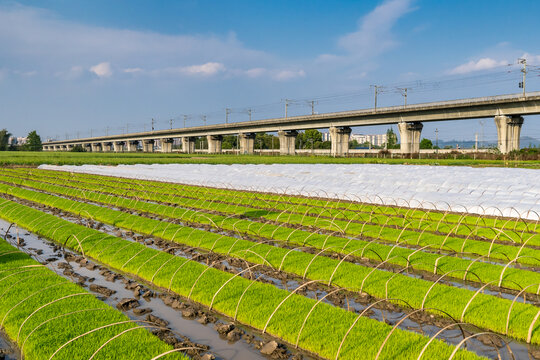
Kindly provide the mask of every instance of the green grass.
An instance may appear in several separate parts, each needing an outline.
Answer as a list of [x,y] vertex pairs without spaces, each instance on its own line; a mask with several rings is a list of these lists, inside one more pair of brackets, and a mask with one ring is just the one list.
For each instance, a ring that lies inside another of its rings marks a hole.
[[[153,282],[157,286],[168,288],[181,295],[188,296],[202,304],[209,305],[216,292],[226,281],[231,280],[215,300],[213,304],[215,309],[229,316],[233,316],[241,296],[246,291],[239,308],[238,321],[262,330],[268,324],[267,331],[289,342],[294,343],[304,319],[316,301],[293,293],[269,322],[270,316],[278,304],[290,294],[269,284],[255,282],[191,261],[132,242],[102,233],[96,230],[72,223],[49,214],[4,199],[0,204],[0,216],[9,221],[15,221],[22,227],[59,243],[64,243],[67,238],[66,246],[83,251],[87,256],[116,268]],[[327,358],[334,358],[342,338],[358,316],[354,313],[322,303],[314,310],[304,329],[299,343],[301,347]],[[362,316],[348,336],[341,353],[341,359],[373,358],[392,326]],[[397,329],[393,334],[388,346],[384,348],[381,359],[414,359],[429,339],[418,334]],[[452,347],[436,340],[428,349],[425,358],[447,358],[452,351]],[[472,359],[479,357],[474,354],[460,349],[457,355],[458,359]]]
[[[0,319],[3,329],[12,341],[22,349],[25,359],[47,359],[64,344],[76,337],[99,327],[130,320],[127,316],[99,300],[86,290],[41,265],[26,254],[10,245],[4,240],[0,238]],[[96,355],[95,359],[148,359],[172,349],[144,328],[136,329],[135,323],[124,323],[102,329],[76,340],[57,352],[53,359],[88,359],[104,342],[125,330],[134,329],[119,337],[108,344]],[[179,353],[174,353],[171,358],[186,359]]]
[[17,151],[9,152],[0,152],[0,165],[26,165],[35,166],[43,164],[68,165],[98,164],[105,165],[130,164],[161,164],[180,163],[203,164],[317,164],[325,163],[334,164],[402,164],[460,166],[485,166],[508,167],[540,168],[540,161],[536,160],[525,161],[499,160],[447,159],[406,159],[362,158],[357,157],[343,158],[336,158],[328,156],[271,156],[249,155],[224,155],[202,154],[188,154],[140,153],[105,153],[47,152],[29,152]]

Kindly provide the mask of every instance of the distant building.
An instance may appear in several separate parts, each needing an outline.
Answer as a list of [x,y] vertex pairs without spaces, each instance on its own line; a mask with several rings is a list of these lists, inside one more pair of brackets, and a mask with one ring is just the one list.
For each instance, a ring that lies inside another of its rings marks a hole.
[[25,137],[20,136],[16,137],[14,136],[10,136],[8,139],[8,146],[20,146],[26,144],[28,141],[29,140]]
[[[360,144],[369,143],[373,146],[382,146],[387,143],[387,134],[374,134],[370,135],[358,134],[350,134],[350,141],[356,140]],[[322,133],[322,141],[331,141],[330,133]]]
[[25,145],[27,140],[26,137],[18,136],[20,137],[10,136],[8,139],[8,145],[10,146]]
[[350,139],[351,141],[356,140],[359,144],[368,143],[372,145],[373,146],[382,146],[387,143],[387,135],[385,134],[375,134],[371,135],[357,134],[351,134]]

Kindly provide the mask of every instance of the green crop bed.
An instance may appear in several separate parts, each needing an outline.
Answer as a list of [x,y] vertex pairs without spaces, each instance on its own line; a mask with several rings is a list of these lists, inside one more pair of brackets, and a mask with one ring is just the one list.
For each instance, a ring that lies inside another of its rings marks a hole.
[[[354,291],[364,291],[380,298],[400,298],[415,308],[427,307],[442,310],[455,318],[461,318],[477,326],[500,333],[506,333],[507,314],[512,307],[508,324],[508,335],[521,340],[527,340],[529,327],[537,312],[536,307],[519,303],[512,306],[512,301],[482,294],[475,295],[474,291],[438,284],[431,289],[433,283],[404,275],[373,269],[299,251],[295,251],[213,233],[142,217],[114,210],[24,189],[11,187],[0,183],[0,191],[15,196],[76,214],[88,218],[140,233],[155,236],[192,247],[196,247],[244,259],[254,263],[267,264],[277,269],[327,283],[331,280],[333,284]],[[540,282],[540,274],[512,268],[507,269],[504,278],[504,283],[519,284],[523,287]],[[477,262],[468,269],[474,274],[481,276],[487,282],[497,282],[504,268],[499,266]],[[538,285],[530,287],[531,291],[539,291]],[[165,206],[154,204],[145,204],[154,207]],[[422,253],[416,254],[422,262]],[[464,272],[453,273],[462,277]],[[466,260],[461,268],[465,271]],[[459,269],[454,262],[453,269]],[[474,302],[468,304],[474,295]],[[537,342],[537,338],[533,337],[532,341]]]
[[[11,340],[19,346],[25,359],[49,359],[54,353],[54,359],[88,359],[108,340],[124,331],[127,335],[121,335],[105,346],[96,354],[95,359],[149,359],[172,349],[144,328],[140,328],[122,313],[97,299],[90,293],[40,264],[21,251],[13,247],[4,240],[0,238],[0,316],[1,326]],[[166,359],[181,359],[186,357],[178,353],[172,353]],[[86,333],[87,335],[75,338]]]
[[[480,331],[489,331],[540,346],[539,309],[530,295],[540,293],[540,275],[535,269],[540,263],[540,228],[538,223],[517,218],[489,217],[478,215],[363,203],[354,201],[244,191],[26,168],[2,168],[0,172],[0,216],[42,236],[67,246],[113,269],[127,273],[205,305],[256,329],[263,330],[294,345],[298,338],[299,347],[328,359],[339,358],[374,358],[392,327],[386,324],[302,295],[280,289],[275,284],[250,280],[185,258],[150,248],[141,243],[112,236],[109,226],[102,231],[78,225],[79,221],[67,214],[114,226],[136,233],[173,242],[198,252],[211,252],[245,261],[247,266],[265,265],[294,277],[373,296],[372,301],[382,300],[406,305],[414,309],[453,318],[472,325]],[[381,351],[380,358],[416,358],[428,339],[411,331],[396,330]],[[435,341],[422,358],[447,358],[453,349],[443,342]],[[456,355],[466,358],[476,355],[460,350]],[[511,289],[521,293],[512,302]],[[351,329],[339,351],[343,337]],[[473,287],[458,285],[464,281]]]
[[[374,358],[392,327],[388,325],[321,302],[313,309],[317,301],[279,289],[272,285],[253,281],[212,268],[205,265],[150,248],[138,243],[125,240],[76,224],[8,200],[0,200],[0,216],[5,220],[15,222],[28,230],[67,246],[111,267],[139,277],[206,305],[212,304],[214,309],[232,317],[238,308],[237,318],[240,322],[266,331],[291,343],[295,343],[302,324],[310,310],[314,309],[304,327],[299,340],[299,346],[327,358],[334,358],[347,331],[351,329],[341,350],[340,359]],[[392,333],[388,346],[383,347],[380,359],[416,359],[423,346],[427,343],[428,337],[398,329]],[[427,349],[424,358],[448,358],[453,348],[436,339]],[[455,356],[460,359],[478,358],[475,354],[461,350]]]
[[[253,217],[322,229],[351,236],[361,236],[388,242],[398,241],[404,244],[432,247],[436,249],[440,248],[459,253],[471,253],[496,259],[509,261],[519,255],[517,262],[530,265],[540,265],[540,258],[536,258],[526,249],[521,250],[517,247],[501,247],[497,244],[493,245],[487,240],[494,239],[498,242],[507,242],[513,245],[523,244],[533,246],[540,246],[540,234],[525,232],[525,227],[536,225],[522,222],[514,222],[514,227],[523,226],[522,232],[506,228],[512,224],[505,220],[506,227],[500,229],[476,225],[473,229],[465,224],[448,224],[433,220],[406,220],[402,218],[384,215],[375,216],[369,215],[368,223],[355,222],[333,218],[329,219],[321,217],[298,213],[290,213],[274,210],[261,210],[236,204],[218,202],[219,198],[216,194],[211,202],[205,199],[191,198],[139,190],[137,191],[109,186],[106,178],[101,180],[100,184],[93,184],[77,183],[78,187],[89,190],[104,191],[117,195],[133,197],[151,201],[170,203],[185,207],[196,208],[207,211],[219,211],[225,214],[232,214]],[[482,236],[484,240],[474,240],[475,236]]]
[[[500,265],[432,253],[360,240],[319,234],[272,225],[264,224],[212,214],[206,214],[164,205],[130,200],[125,198],[51,185],[36,183],[26,180],[19,184],[38,186],[42,190],[58,194],[74,196],[84,200],[104,203],[127,209],[135,210],[201,224],[214,226],[218,229],[234,230],[252,236],[260,236],[286,242],[292,245],[309,246],[348,255],[349,254],[364,257],[371,260],[404,266],[409,265],[418,270],[432,271],[441,275],[452,270],[447,276],[451,278],[478,280],[483,282],[500,283],[509,288],[519,290],[526,287],[526,291],[537,294],[539,286],[529,286],[540,283],[540,277],[538,273],[512,267],[505,268]],[[179,225],[161,223],[133,216],[120,212],[49,195],[0,184],[0,192],[17,196],[29,200],[34,201],[75,213],[81,216],[109,223],[139,232],[163,237],[168,240],[177,241],[180,236],[194,236],[199,232],[189,229],[179,234]],[[205,237],[216,240],[224,237],[216,234],[205,234]],[[536,254],[536,250],[527,248],[524,253]],[[498,247],[494,246],[492,251],[497,251]]]
[[[105,176],[34,169],[4,169],[5,173],[18,174],[35,178],[65,179],[71,181],[78,181],[123,189],[136,190],[179,195],[187,194],[198,199],[213,200],[218,200],[236,204],[276,211],[293,211],[302,214],[320,215],[330,218],[353,220],[363,220],[366,214],[372,216],[383,215],[397,217],[403,226],[414,220],[425,220],[438,224],[450,224],[452,231],[460,231],[467,236],[477,227],[507,229],[499,236],[503,239],[507,237],[514,239],[522,232],[537,232],[538,222],[479,216],[397,207],[393,207],[329,199],[320,199],[286,195],[252,193],[252,192],[167,183],[145,180],[122,179]],[[487,236],[493,236],[492,232],[487,232]]]
[[[410,245],[433,249],[440,249],[464,255],[468,257],[486,257],[492,260],[498,260],[504,263],[511,262],[532,265],[538,265],[540,261],[537,250],[528,246],[536,243],[540,239],[540,235],[536,234],[529,236],[525,244],[510,244],[456,237],[449,234],[444,234],[412,231],[402,228],[383,227],[373,224],[354,224],[348,223],[342,226],[350,226],[349,236],[382,242],[398,244],[402,247]],[[182,220],[198,218],[198,222],[206,223],[210,222],[226,229],[242,231],[273,239],[284,240],[298,244],[308,244],[318,247],[332,246],[346,253],[352,251],[365,244],[356,241],[349,247],[351,241],[345,237],[330,236],[257,222],[244,221],[224,216],[220,218],[209,214],[196,214],[184,212]],[[242,208],[216,203],[201,203],[199,200],[167,197],[141,192],[134,193],[130,190],[118,189],[113,192],[122,197],[93,196],[91,200],[103,201],[124,207],[157,208],[151,204],[140,205],[139,201],[127,201],[124,197],[130,195],[135,199],[142,199],[164,203],[171,203],[186,207],[196,206],[215,211],[221,210],[226,215],[227,211],[239,215],[253,214],[244,212]],[[88,196],[86,191],[44,184],[34,181],[4,177],[0,176],[0,180],[73,196],[83,197]],[[342,229],[337,220],[332,223],[328,220],[298,215],[287,215],[272,213],[264,215],[264,219],[271,219],[287,224],[306,223],[307,219],[323,221],[332,228]],[[380,259],[388,259],[390,250],[394,256],[399,255],[401,250],[387,246],[383,246],[386,250],[381,253],[369,244],[372,253],[372,257],[376,256]],[[180,211],[176,208],[171,215],[171,211],[165,212],[161,211],[160,214],[175,218]],[[96,185],[86,186],[79,184],[82,189],[89,190],[101,189]],[[430,262],[432,270],[435,263],[436,257]],[[407,264],[407,257],[398,260]],[[357,231],[352,231],[351,228],[361,228]],[[407,256],[415,250],[409,250]],[[424,263],[423,269],[428,269]]]

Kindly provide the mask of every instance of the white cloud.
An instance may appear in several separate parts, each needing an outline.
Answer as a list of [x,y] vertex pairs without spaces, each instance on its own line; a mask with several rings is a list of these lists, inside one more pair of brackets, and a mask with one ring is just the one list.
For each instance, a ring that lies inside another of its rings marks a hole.
[[494,59],[485,57],[487,58],[482,58],[476,61],[472,60],[464,64],[458,66],[447,72],[450,74],[455,75],[460,74],[464,74],[477,71],[487,70],[506,65],[509,63],[505,60],[498,61]]
[[338,42],[339,46],[351,54],[360,57],[373,57],[396,45],[392,31],[393,27],[400,18],[412,10],[410,0],[388,0],[378,6],[359,21],[358,30],[341,37]]
[[99,77],[102,78],[110,77],[113,73],[109,62],[103,62],[98,64],[91,67],[90,67],[89,71],[93,73]]
[[262,76],[266,74],[267,72],[267,70],[263,68],[251,68],[253,69],[246,70],[245,73],[248,77],[253,78],[257,78]]
[[307,76],[304,70],[299,70],[295,71],[291,70],[279,70],[273,76],[274,80],[284,81]]
[[208,63],[197,65],[193,65],[180,68],[180,72],[189,75],[193,75],[210,76],[215,75],[221,72],[225,71],[226,67],[222,63],[214,62],[206,62]]
[[[111,76],[113,71],[111,63],[123,73],[142,73],[154,76],[169,76],[174,68],[178,74],[209,76],[224,72],[229,68],[243,69],[239,75],[245,76],[246,69],[261,68],[277,68],[289,66],[279,59],[265,52],[246,48],[232,32],[223,36],[209,35],[170,35],[147,31],[140,31],[98,27],[69,22],[47,11],[22,5],[0,6],[0,45],[6,66],[15,66],[22,59],[35,66],[37,71],[44,74],[53,74],[60,78],[73,78],[66,70],[76,64],[100,77]],[[102,62],[105,57],[108,63]]]
[[126,73],[140,73],[144,71],[142,70],[144,69],[136,67],[138,68],[127,68],[123,69],[123,72]]

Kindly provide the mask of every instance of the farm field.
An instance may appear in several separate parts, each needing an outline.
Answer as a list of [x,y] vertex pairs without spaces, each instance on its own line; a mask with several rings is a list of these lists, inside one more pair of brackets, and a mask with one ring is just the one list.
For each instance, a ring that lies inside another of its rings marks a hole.
[[[540,220],[538,216],[538,193],[534,170],[486,169],[485,179],[496,179],[482,191],[482,183],[466,172],[456,172],[451,180],[438,180],[443,191],[425,190],[423,196],[445,193],[452,196],[435,199],[450,204],[446,208],[424,205],[433,198],[402,203],[340,196],[324,189],[324,184],[348,188],[349,183],[324,180],[309,185],[309,173],[299,180],[282,175],[276,178],[265,172],[253,182],[231,181],[219,166],[212,169],[223,175],[214,179],[203,170],[195,171],[187,165],[167,179],[162,166],[138,166],[134,176],[122,171],[130,167],[1,168],[0,175],[0,252],[5,269],[0,269],[0,315],[3,329],[14,351],[28,358],[65,358],[77,340],[61,345],[79,335],[88,336],[84,349],[73,358],[113,358],[131,350],[130,358],[261,359],[476,359],[540,359]],[[398,193],[421,193],[410,187],[418,180],[397,175]],[[97,328],[116,321],[125,323],[89,333],[72,325],[87,316],[86,326]],[[53,342],[48,340],[54,321],[65,323],[63,335]],[[289,179],[288,193],[276,191],[282,178]],[[112,313],[94,324],[94,311]],[[66,293],[48,292],[49,286],[66,286]],[[42,271],[50,281],[35,282]],[[17,297],[3,296],[21,287]],[[485,211],[499,203],[498,212]],[[385,187],[391,180],[381,174]],[[381,200],[390,198],[392,194],[380,195]],[[426,190],[437,184],[423,184]],[[454,190],[461,185],[468,192]],[[514,176],[500,175],[512,170]],[[211,177],[215,183],[202,183]]]
[[368,164],[293,164],[245,165],[169,164],[165,165],[151,164],[139,165],[100,166],[96,165],[64,166],[40,165],[44,169],[124,177],[133,179],[150,180],[197,185],[323,198],[337,198],[345,200],[393,206],[416,207],[447,211],[475,213],[483,215],[522,217],[538,221],[540,210],[538,171],[531,169],[485,168],[434,166]]
[[173,153],[175,154],[137,152],[133,153],[103,153],[81,152],[37,152],[11,151],[7,152],[0,152],[0,165],[18,165],[37,166],[42,164],[63,165],[81,165],[86,164],[107,165],[130,164],[262,164],[405,164],[428,165],[464,166],[483,167],[515,167],[540,169],[540,160],[514,160],[510,157],[506,159],[494,160],[487,160],[453,157],[447,159],[443,158],[437,159],[400,159],[377,157],[368,158],[354,157],[345,158],[325,156],[295,156],[243,155],[191,154]]

